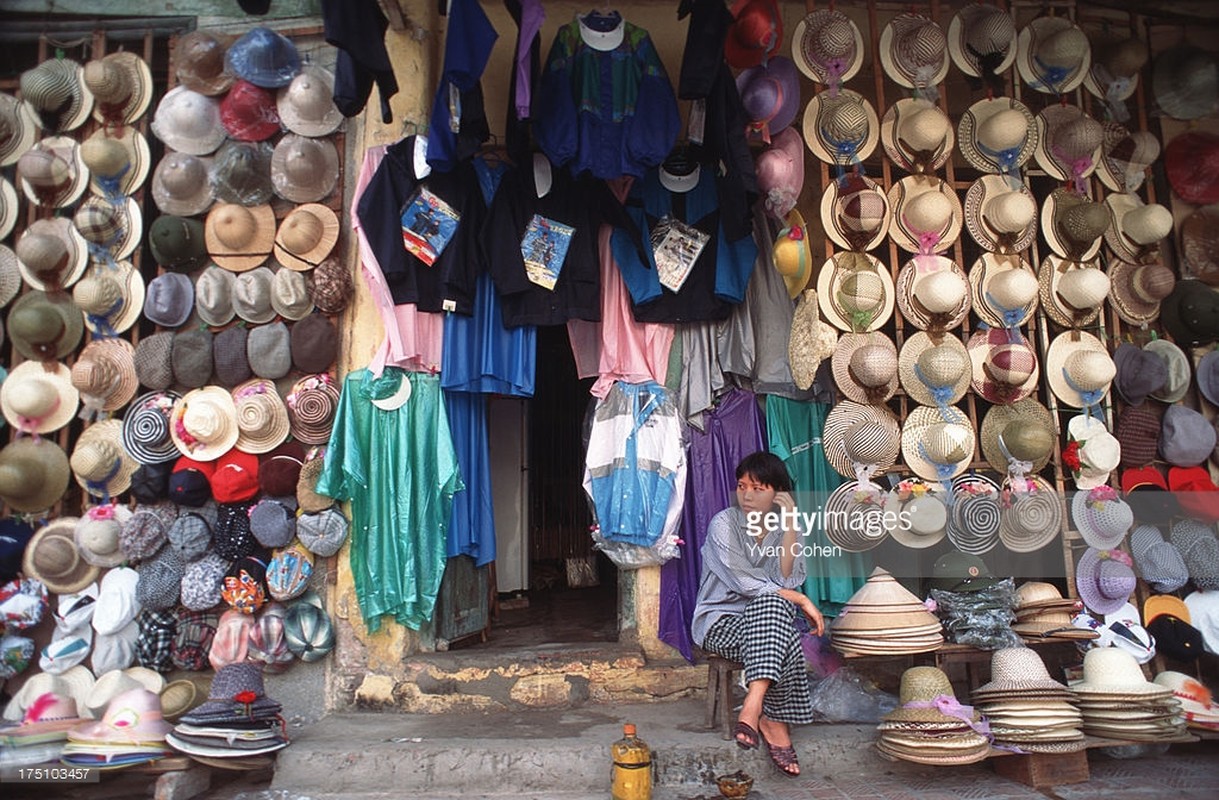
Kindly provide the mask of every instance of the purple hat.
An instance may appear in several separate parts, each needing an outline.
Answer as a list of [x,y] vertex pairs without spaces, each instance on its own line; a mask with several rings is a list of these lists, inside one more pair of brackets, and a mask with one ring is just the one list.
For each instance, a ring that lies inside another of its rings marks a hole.
[[1077,564],[1076,579],[1077,593],[1088,609],[1097,614],[1109,614],[1122,607],[1134,591],[1137,582],[1129,555],[1119,550],[1099,550],[1089,547]]
[[792,124],[795,119],[800,103],[799,73],[795,64],[788,58],[776,55],[764,65],[743,70],[736,78],[737,88],[749,120],[746,133],[755,134],[768,143],[772,136]]

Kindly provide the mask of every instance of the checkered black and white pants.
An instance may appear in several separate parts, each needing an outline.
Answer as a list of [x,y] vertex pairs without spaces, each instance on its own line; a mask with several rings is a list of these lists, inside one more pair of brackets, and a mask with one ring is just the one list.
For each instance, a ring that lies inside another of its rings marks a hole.
[[763,700],[763,714],[770,719],[791,724],[806,724],[814,721],[807,668],[800,644],[800,633],[795,626],[796,605],[776,594],[764,594],[750,601],[742,613],[725,615],[715,622],[708,632],[702,646],[704,650],[729,659],[743,663],[746,683],[760,679],[768,679],[772,682]]

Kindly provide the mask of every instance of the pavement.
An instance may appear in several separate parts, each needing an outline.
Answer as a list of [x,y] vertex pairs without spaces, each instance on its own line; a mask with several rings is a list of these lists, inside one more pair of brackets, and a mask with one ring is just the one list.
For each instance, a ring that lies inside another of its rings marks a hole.
[[[762,751],[744,751],[703,727],[704,704],[699,699],[666,703],[491,714],[412,715],[370,712],[328,715],[316,723],[292,730],[293,743],[279,754],[274,772],[213,772],[212,788],[194,800],[346,800],[514,798],[518,800],[601,800],[609,795],[611,765],[608,746],[620,737],[623,722],[633,722],[654,753],[655,783],[652,800],[714,800],[720,797],[713,777],[741,770],[756,778],[748,800],[943,800],[952,798],[1066,800],[1142,800],[1155,797],[1194,800],[1219,798],[1219,745],[1214,741],[1163,746],[1164,753],[1117,759],[1101,750],[1089,750],[1090,781],[1037,789],[996,775],[991,762],[948,768],[884,761],[871,746],[876,734],[871,725],[809,725],[795,729],[793,739],[804,770],[795,780],[778,773]],[[98,786],[45,793],[0,791],[4,797],[67,800],[99,800],[147,795],[151,779],[132,775],[104,779]]]

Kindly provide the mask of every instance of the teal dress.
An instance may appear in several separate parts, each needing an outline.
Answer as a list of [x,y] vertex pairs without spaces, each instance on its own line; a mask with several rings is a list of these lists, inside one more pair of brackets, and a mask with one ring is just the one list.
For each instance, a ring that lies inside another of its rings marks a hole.
[[[463,488],[438,376],[387,368],[379,379],[374,379],[366,368],[347,375],[316,491],[339,500],[350,500],[352,509],[350,563],[363,622],[370,632],[379,631],[382,616],[391,615],[398,623],[417,630],[432,617],[446,561],[446,540],[454,493]],[[410,380],[411,392],[406,403],[391,412],[375,407],[371,399],[391,396],[403,380]]]
[[[797,506],[802,513],[815,513],[821,509],[829,495],[844,480],[827,461],[821,437],[829,406],[825,404],[792,400],[775,395],[767,395],[765,404],[769,449],[784,462],[792,478]],[[825,537],[823,526],[814,526],[807,538],[805,593],[826,616],[837,616],[841,608],[864,583],[871,569],[871,558],[866,554],[844,552],[828,557],[812,550],[812,546],[829,547],[833,544]]]

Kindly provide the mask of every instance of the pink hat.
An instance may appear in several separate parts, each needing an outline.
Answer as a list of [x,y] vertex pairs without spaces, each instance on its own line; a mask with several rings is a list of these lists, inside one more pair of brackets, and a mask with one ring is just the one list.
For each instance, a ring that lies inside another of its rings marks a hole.
[[165,734],[171,731],[173,727],[163,720],[159,695],[142,687],[124,692],[111,699],[101,720],[72,731],[69,735],[70,741],[125,745],[130,744],[134,745],[164,741]]
[[799,133],[793,127],[787,127],[772,137],[771,146],[758,156],[755,164],[758,188],[768,212],[779,220],[784,219],[796,204],[804,183],[804,145]]

